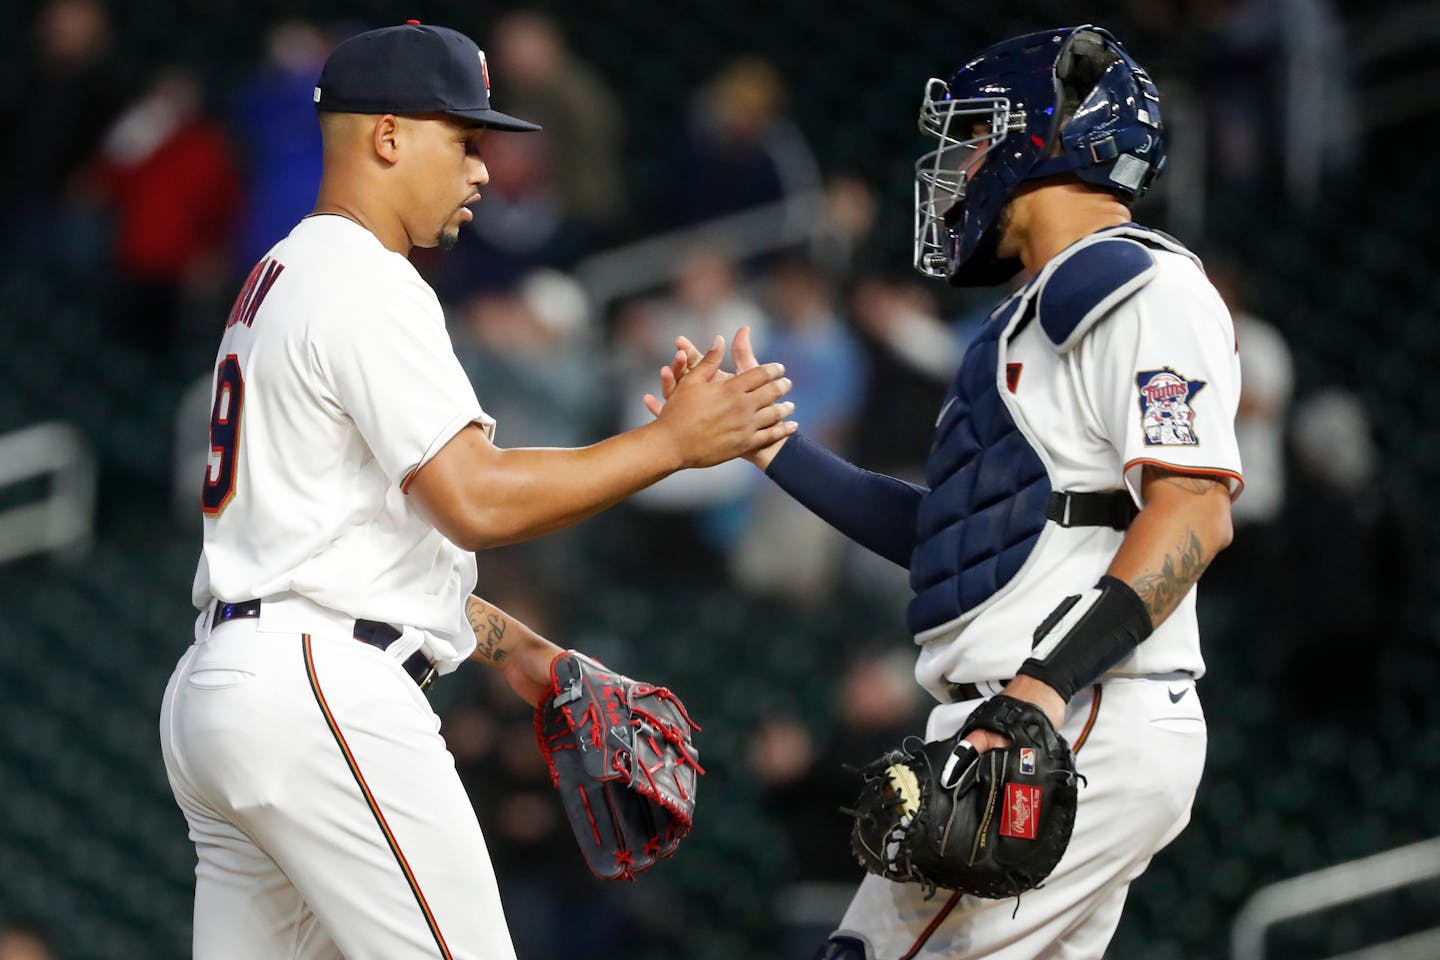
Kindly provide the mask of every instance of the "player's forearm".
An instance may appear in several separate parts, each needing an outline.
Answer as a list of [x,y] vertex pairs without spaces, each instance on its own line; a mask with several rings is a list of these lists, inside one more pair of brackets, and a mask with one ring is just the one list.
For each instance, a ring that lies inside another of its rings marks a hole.
[[914,484],[862,469],[798,434],[790,438],[768,466],[766,474],[791,496],[823,520],[855,542],[908,569],[915,542],[916,519],[924,490]]
[[499,450],[494,466],[475,478],[471,513],[484,548],[520,542],[563,529],[604,510],[685,466],[662,435],[657,424],[650,424],[581,448],[518,448]]
[[1065,598],[1036,628],[1032,655],[1020,666],[1012,695],[1039,704],[1053,719],[1057,696],[1061,705],[1130,654],[1175,610],[1211,560],[1231,540],[1228,482],[1176,474],[1147,466],[1142,481],[1145,506],[1128,531],[1107,572],[1093,588]]
[[581,449],[525,448],[503,451],[474,423],[459,432],[411,476],[407,486],[424,515],[455,544],[475,550],[531,539],[576,523],[680,469],[715,465],[773,444],[794,432],[795,423],[786,419],[794,405],[778,402],[792,387],[779,364],[763,364],[726,379],[712,378],[724,342],[719,339],[693,375],[680,385],[653,422]]
[[1130,528],[1107,573],[1131,586],[1143,602],[1155,628],[1175,610],[1217,554],[1231,542],[1232,533],[1229,490],[1226,481],[1169,473],[1148,466],[1142,482],[1146,504]]
[[658,421],[583,448],[495,448],[477,430],[463,432],[438,456],[420,471],[411,489],[432,523],[456,544],[472,551],[524,541],[573,525],[685,466],[683,460]]
[[476,638],[476,648],[469,659],[501,670],[512,688],[531,705],[537,704],[550,682],[549,672],[551,661],[561,652],[561,648],[538,634],[525,624],[491,603],[472,595],[466,601],[467,618]]

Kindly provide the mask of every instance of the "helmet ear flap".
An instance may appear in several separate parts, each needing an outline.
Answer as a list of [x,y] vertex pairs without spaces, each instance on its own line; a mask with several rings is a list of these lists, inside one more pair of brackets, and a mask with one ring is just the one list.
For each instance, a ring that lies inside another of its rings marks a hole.
[[1127,202],[1140,197],[1164,167],[1165,146],[1157,91],[1153,82],[1106,31],[1093,28],[1081,28],[1072,36],[1056,60],[1055,75],[1057,108],[1053,160],[1040,163],[1031,174],[1040,176],[1068,169],[1082,180],[1110,189]]
[[1083,29],[1076,32],[1065,45],[1056,62],[1055,68],[1058,90],[1056,109],[1057,129],[1072,117],[1083,101],[1088,98],[1110,66],[1121,59],[1120,55],[1102,35],[1092,30]]

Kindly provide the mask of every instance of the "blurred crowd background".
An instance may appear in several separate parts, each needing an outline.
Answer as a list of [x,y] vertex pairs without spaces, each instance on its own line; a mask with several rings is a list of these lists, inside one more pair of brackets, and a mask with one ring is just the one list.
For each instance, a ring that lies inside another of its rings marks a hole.
[[[803,430],[872,469],[917,477],[947,381],[996,291],[960,292],[923,281],[910,270],[911,181],[920,90],[984,45],[1019,32],[1088,20],[1112,28],[1160,84],[1173,166],[1135,215],[1197,249],[1236,316],[1244,380],[1238,427],[1248,485],[1235,508],[1237,539],[1200,586],[1211,750],[1192,825],[1137,885],[1109,957],[1172,960],[1226,957],[1236,909],[1267,883],[1440,834],[1440,620],[1434,608],[1440,467],[1440,286],[1433,229],[1440,4],[1349,0],[1027,0],[1021,3],[599,0],[518,7],[444,0],[5,0],[0,65],[0,653],[0,959],[186,957],[193,853],[165,781],[154,723],[164,681],[189,639],[210,371],[227,308],[248,268],[311,207],[320,164],[310,91],[329,48],[349,34],[413,17],[468,31],[488,53],[497,108],[544,123],[544,134],[488,136],[489,187],[454,252],[413,258],[444,303],[456,348],[505,446],[583,444],[638,423],[677,332],[702,340],[752,325],[760,356],[787,364]],[[558,642],[678,690],[704,728],[701,819],[678,855],[632,885],[605,886],[588,875],[549,787],[526,708],[482,669],[467,668],[433,688],[446,735],[488,836],[521,957],[652,958],[807,958],[860,879],[840,812],[857,785],[846,769],[919,730],[927,706],[911,680],[904,572],[843,542],[740,463],[674,477],[564,535],[481,555],[479,591]],[[1269,957],[1327,958],[1440,924],[1440,887],[1434,880],[1278,927]]]

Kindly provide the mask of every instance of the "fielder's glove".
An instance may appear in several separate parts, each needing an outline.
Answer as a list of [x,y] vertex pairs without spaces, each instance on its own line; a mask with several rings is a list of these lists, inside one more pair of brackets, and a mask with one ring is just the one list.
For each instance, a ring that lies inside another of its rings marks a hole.
[[692,827],[698,774],[703,774],[691,734],[699,729],[671,690],[632,680],[573,650],[557,655],[551,666],[552,686],[536,710],[537,739],[589,869],[601,879],[634,879],[634,875],[672,853]]
[[[1057,865],[1070,839],[1077,805],[1076,769],[1070,748],[1038,706],[999,694],[977,708],[959,733],[947,739],[889,752],[861,770],[865,782],[854,810],[846,810],[855,818],[851,846],[865,869],[894,881],[921,883],[931,895],[937,886],[987,898],[1012,897],[1038,886]],[[1010,736],[1013,745],[979,755],[963,740],[967,732],[981,727]]]

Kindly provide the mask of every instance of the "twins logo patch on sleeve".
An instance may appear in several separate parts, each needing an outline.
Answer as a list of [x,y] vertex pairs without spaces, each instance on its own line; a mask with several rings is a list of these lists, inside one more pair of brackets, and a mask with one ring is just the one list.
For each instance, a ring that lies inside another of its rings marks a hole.
[[1207,384],[1205,380],[1191,380],[1169,367],[1137,372],[1138,401],[1146,445],[1197,445],[1199,441],[1194,426],[1195,413],[1191,405],[1192,398]]

